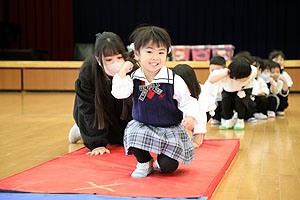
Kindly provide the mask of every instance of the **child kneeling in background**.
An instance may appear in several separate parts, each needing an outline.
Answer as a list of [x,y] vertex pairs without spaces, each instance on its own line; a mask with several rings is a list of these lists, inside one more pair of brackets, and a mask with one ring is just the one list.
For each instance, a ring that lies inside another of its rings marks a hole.
[[[247,108],[253,86],[253,82],[256,76],[257,72],[256,67],[252,66],[248,63],[241,59],[234,59],[227,68],[212,72],[208,79],[211,83],[215,83],[221,81],[223,86],[222,99],[222,109],[225,120],[221,123],[220,129],[229,129],[233,128],[237,130],[241,130],[244,129],[244,121],[246,109]],[[238,114],[238,119],[235,125],[232,119],[234,109]]]

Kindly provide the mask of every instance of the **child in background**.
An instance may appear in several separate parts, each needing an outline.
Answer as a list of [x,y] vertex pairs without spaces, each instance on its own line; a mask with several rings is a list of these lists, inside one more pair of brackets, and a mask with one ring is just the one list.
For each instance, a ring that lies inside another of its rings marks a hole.
[[[224,115],[224,120],[221,124],[220,129],[230,129],[234,127],[234,129],[239,130],[244,129],[244,121],[246,109],[249,101],[254,79],[256,77],[257,71],[256,67],[250,65],[243,59],[234,59],[227,68],[220,70],[211,73],[208,79],[211,83],[215,83],[221,81],[223,87],[222,98],[222,111]],[[238,113],[238,118],[235,126],[232,119],[234,110]]]
[[273,118],[274,118],[276,114],[275,114],[279,107],[280,103],[280,97],[278,96],[285,97],[287,96],[289,92],[287,82],[284,76],[280,75],[280,65],[277,63],[272,61],[271,60],[269,64],[270,66],[270,77],[268,85],[269,85],[270,89],[270,94],[268,97],[268,102],[267,113],[268,117]]
[[[221,83],[222,82],[218,82],[213,84],[211,83],[207,80],[204,85],[204,86],[210,97],[211,98],[212,98],[215,103],[217,107],[216,107],[214,116],[212,116],[213,120],[211,121],[211,125],[216,125],[221,123],[221,119],[223,118],[222,111],[222,94],[221,94],[223,89]],[[226,63],[225,59],[221,56],[215,55],[217,56],[213,56],[210,60],[210,64],[209,67],[210,75],[213,71],[217,70],[220,70],[226,67]]]
[[[288,73],[284,70],[284,64],[285,56],[282,51],[278,50],[273,50],[269,55],[269,60],[271,60],[278,63],[280,66],[280,75],[284,77],[286,81],[288,86],[288,91],[292,87],[293,83],[291,78]],[[278,107],[276,114],[279,115],[283,116],[285,114],[284,111],[288,106],[288,94],[284,94],[284,95],[279,94],[278,96],[280,100],[280,104]]]
[[195,127],[193,131],[193,143],[194,147],[199,147],[203,142],[204,137],[206,132],[206,124],[208,120],[209,122],[210,117],[214,115],[214,111],[216,108],[216,104],[215,106],[214,100],[208,93],[206,89],[203,85],[201,86],[197,79],[194,69],[190,66],[186,64],[177,64],[172,71],[176,73],[178,75],[184,80],[187,85],[192,97],[196,98],[198,100],[200,117],[200,121],[197,123],[195,123]]
[[134,51],[142,66],[130,76],[125,76],[132,68],[132,64],[123,65],[118,74],[114,76],[113,80],[112,95],[120,99],[127,98],[133,93],[133,110],[132,112],[133,120],[129,122],[125,130],[124,137],[124,145],[126,154],[133,154],[136,158],[138,163],[134,171],[130,176],[138,178],[145,177],[154,172],[153,163],[153,159],[150,152],[158,154],[155,164],[158,169],[165,173],[169,173],[173,172],[178,168],[179,162],[186,164],[191,163],[194,157],[194,147],[189,135],[186,130],[193,130],[195,121],[199,122],[199,106],[197,100],[191,96],[187,86],[182,78],[173,72],[165,66],[167,55],[171,47],[171,40],[167,31],[162,28],[154,26],[143,26],[134,30],[130,37],[131,40],[134,44]]
[[267,73],[269,70],[268,66],[264,66],[262,59],[258,57],[253,57],[252,64],[252,65],[257,67],[257,75],[254,81],[252,93],[252,95],[254,99],[255,105],[254,114],[253,114],[256,119],[267,119],[267,114],[266,116],[267,108],[267,97],[269,94],[269,90],[268,86],[262,77],[262,76],[266,76],[265,75],[261,73]]
[[71,143],[75,143],[82,137],[85,146],[92,151],[86,154],[95,155],[100,155],[111,152],[105,147],[109,144],[118,144],[123,145],[123,141],[124,131],[128,122],[132,119],[131,113],[132,107],[132,102],[131,98],[121,100],[114,98],[111,94],[112,78],[118,71],[125,61],[130,59],[123,43],[120,37],[114,33],[110,32],[105,32],[96,34],[95,49],[95,54],[86,59],[80,69],[80,72],[78,78],[75,83],[75,90],[76,94],[75,98],[73,114],[76,123],[71,129],[69,133],[69,139]]

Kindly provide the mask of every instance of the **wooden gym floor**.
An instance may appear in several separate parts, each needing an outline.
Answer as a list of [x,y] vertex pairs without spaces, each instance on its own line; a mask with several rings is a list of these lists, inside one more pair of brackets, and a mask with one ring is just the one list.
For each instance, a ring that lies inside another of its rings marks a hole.
[[[273,119],[264,120],[253,123],[246,123],[246,127],[244,131],[223,130],[219,130],[217,126],[211,127],[210,123],[207,125],[208,131],[205,138],[210,139],[217,138],[221,139],[230,138],[240,138],[241,144],[240,150],[231,167],[226,174],[211,199],[214,200],[247,200],[251,199],[260,200],[300,200],[300,94],[290,94],[289,99],[290,106],[286,111],[286,116]],[[73,126],[74,122],[72,115],[74,96],[74,92],[21,92],[0,92],[0,179],[4,178],[32,167],[54,158],[75,150],[83,146],[82,141],[77,144],[70,144],[68,140],[68,131]]]

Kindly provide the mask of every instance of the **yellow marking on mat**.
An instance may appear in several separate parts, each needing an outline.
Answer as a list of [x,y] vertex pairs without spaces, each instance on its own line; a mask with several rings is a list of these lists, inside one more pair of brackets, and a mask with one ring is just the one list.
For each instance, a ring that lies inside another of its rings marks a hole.
[[110,186],[121,185],[125,183],[112,184],[108,185],[99,186],[91,182],[86,182],[89,184],[93,186],[93,187],[82,188],[74,189],[72,190],[82,190],[96,188],[105,189],[111,192],[115,192],[116,191],[110,188],[106,188]]

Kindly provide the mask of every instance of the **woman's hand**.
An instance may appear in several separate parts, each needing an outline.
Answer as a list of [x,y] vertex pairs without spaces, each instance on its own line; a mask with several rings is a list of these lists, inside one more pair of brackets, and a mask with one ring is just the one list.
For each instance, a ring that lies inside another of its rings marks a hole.
[[189,117],[185,117],[182,121],[181,124],[183,125],[185,129],[189,130],[193,130],[194,128],[194,118],[190,116],[187,116]]
[[105,153],[110,153],[110,151],[104,147],[99,147],[94,149],[90,152],[87,152],[86,155],[103,155]]
[[119,71],[118,75],[122,78],[124,78],[128,72],[132,71],[133,67],[134,66],[132,62],[128,61],[126,61],[122,66],[120,70]]

